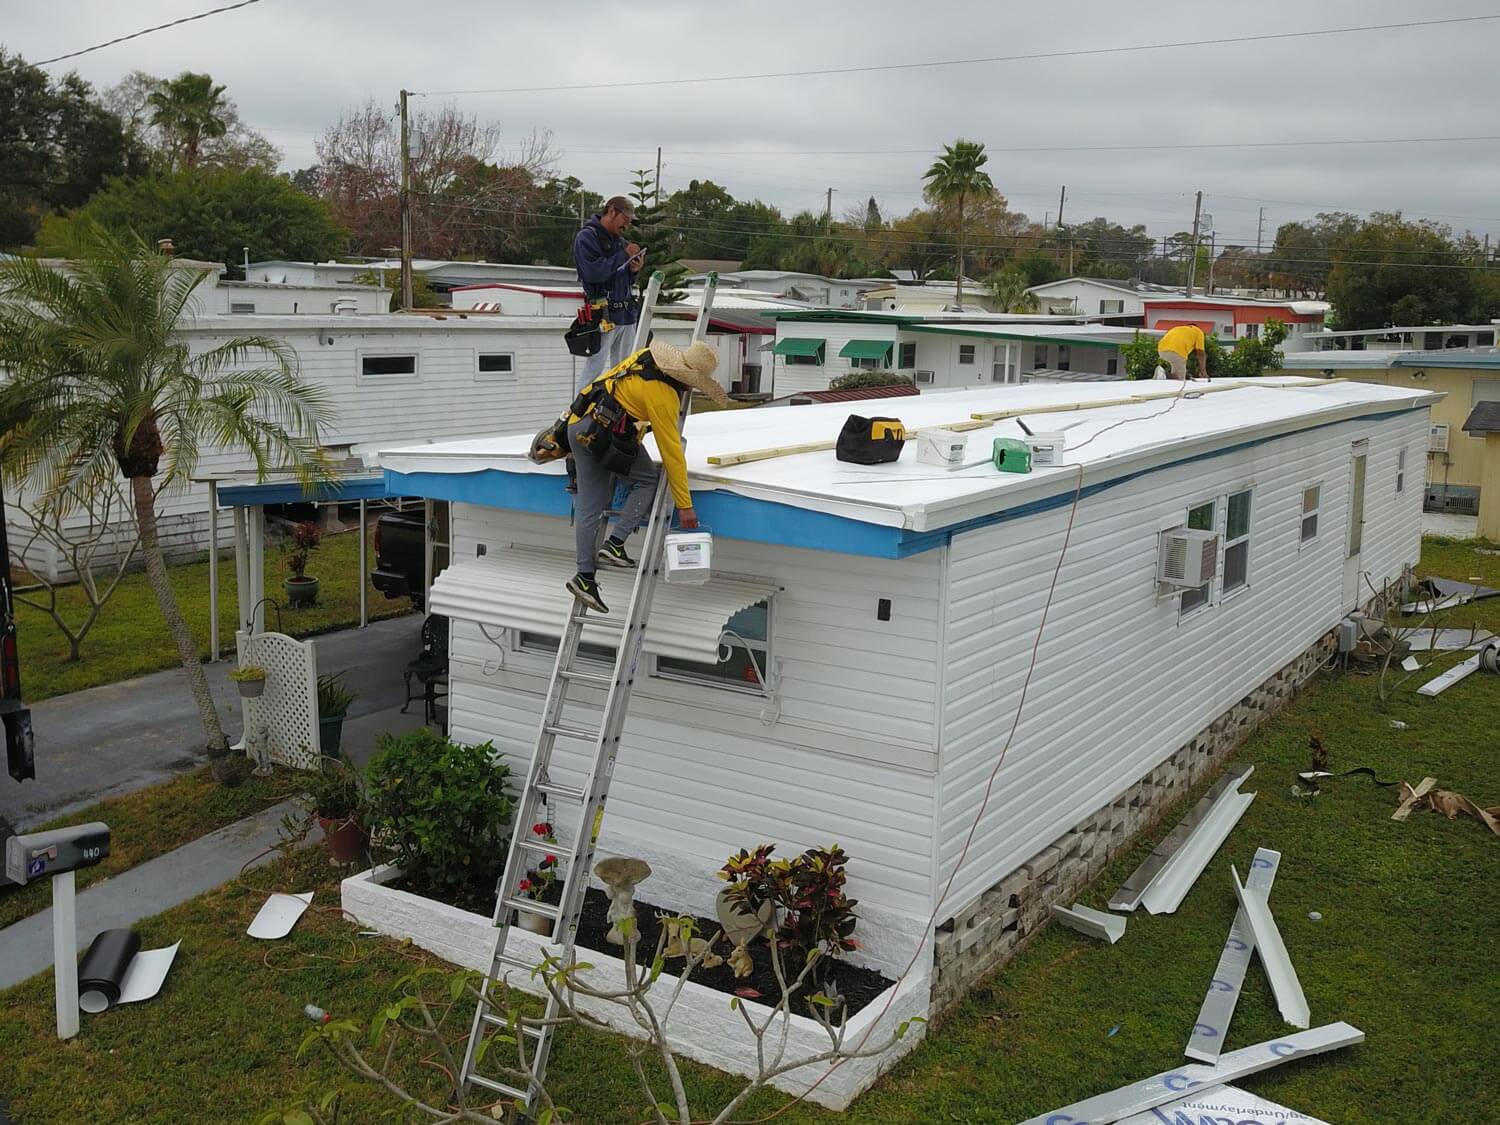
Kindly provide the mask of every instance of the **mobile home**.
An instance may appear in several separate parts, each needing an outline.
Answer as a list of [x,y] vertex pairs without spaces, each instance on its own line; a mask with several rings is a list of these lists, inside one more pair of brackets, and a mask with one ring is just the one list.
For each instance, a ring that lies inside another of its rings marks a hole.
[[[889,411],[911,428],[1008,415],[968,435],[968,467],[958,472],[917,462],[910,447],[895,464],[854,466],[822,450],[717,466],[710,457],[833,439],[850,409],[842,404],[693,415],[686,444],[698,515],[714,531],[714,576],[705,587],[663,586],[658,594],[600,838],[605,851],[645,857],[657,873],[638,893],[661,907],[711,913],[718,867],[737,849],[773,840],[781,855],[836,840],[852,855],[850,892],[860,903],[861,961],[920,993],[920,1011],[949,1006],[1044,923],[1051,904],[1074,892],[1325,660],[1340,622],[1418,560],[1421,486],[1399,468],[1426,449],[1431,392],[1351,382],[1275,378],[1174,389],[1117,383],[991,387],[891,400]],[[566,605],[572,534],[562,471],[526,461],[527,434],[382,452],[388,490],[452,502],[452,564],[434,583],[431,608],[451,623],[450,734],[466,743],[491,740],[518,773],[527,763]],[[988,462],[994,437],[1023,437],[1016,410],[1032,429],[1064,432],[1060,462],[1025,474],[999,473]],[[1214,543],[1213,565],[1196,577],[1163,568],[1169,546],[1191,532]],[[578,785],[587,755],[561,744],[553,779]],[[879,1071],[874,1067],[822,1088],[817,1099],[848,1100]]]

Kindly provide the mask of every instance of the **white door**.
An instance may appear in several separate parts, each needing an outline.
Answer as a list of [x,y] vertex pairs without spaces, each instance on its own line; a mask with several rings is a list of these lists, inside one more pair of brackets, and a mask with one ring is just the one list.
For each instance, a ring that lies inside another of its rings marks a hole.
[[1368,441],[1359,441],[1352,446],[1351,455],[1346,550],[1343,580],[1343,608],[1347,611],[1355,609],[1371,595],[1363,588],[1364,581],[1361,564],[1362,542],[1364,530]]

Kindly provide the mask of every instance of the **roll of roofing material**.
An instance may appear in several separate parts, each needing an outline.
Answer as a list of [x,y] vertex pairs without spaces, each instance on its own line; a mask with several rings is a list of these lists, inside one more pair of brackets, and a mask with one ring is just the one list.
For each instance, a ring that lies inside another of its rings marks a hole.
[[111,929],[97,935],[80,963],[78,983],[80,1008],[87,1013],[101,1013],[119,1002],[121,986],[130,965],[141,945],[140,937],[133,931],[126,929]]

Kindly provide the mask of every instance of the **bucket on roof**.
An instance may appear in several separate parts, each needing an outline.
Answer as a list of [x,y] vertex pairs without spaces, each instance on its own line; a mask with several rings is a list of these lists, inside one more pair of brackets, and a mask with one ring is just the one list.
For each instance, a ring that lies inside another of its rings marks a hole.
[[665,541],[665,578],[670,583],[699,585],[707,582],[711,574],[712,548],[712,536],[709,531],[700,529],[695,531],[674,531],[667,533]]

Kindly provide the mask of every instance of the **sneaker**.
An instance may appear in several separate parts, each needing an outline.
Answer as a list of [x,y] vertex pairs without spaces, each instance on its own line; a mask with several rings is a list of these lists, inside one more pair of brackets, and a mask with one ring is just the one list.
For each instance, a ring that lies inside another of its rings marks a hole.
[[599,562],[616,568],[629,569],[635,568],[637,564],[627,553],[623,543],[617,543],[607,539],[599,550],[596,557]]
[[606,614],[610,611],[602,598],[597,581],[579,574],[575,576],[566,583],[566,589],[580,602],[599,613]]

